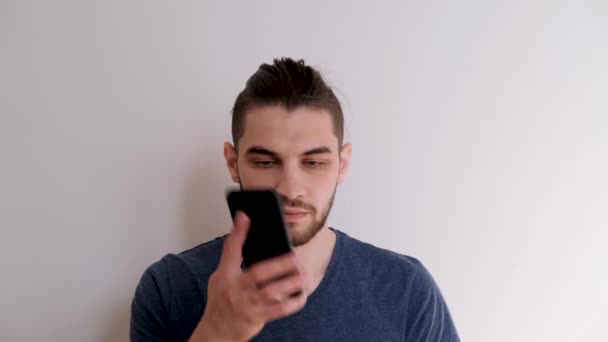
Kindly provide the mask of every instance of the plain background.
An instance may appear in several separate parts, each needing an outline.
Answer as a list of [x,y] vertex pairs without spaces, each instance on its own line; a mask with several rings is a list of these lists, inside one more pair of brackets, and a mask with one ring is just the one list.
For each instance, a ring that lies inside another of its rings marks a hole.
[[222,155],[222,143],[229,139],[230,109],[237,94],[260,64],[280,56],[298,57],[319,68],[342,100],[347,122],[347,137],[354,147],[351,173],[338,193],[330,224],[352,236],[421,259],[434,275],[447,301],[463,341],[608,341],[608,7],[606,1],[442,1],[346,2],[221,1],[0,1],[0,341],[126,341],[133,290],[146,267],[167,253],[181,251],[228,232],[231,226],[223,192],[230,183]]

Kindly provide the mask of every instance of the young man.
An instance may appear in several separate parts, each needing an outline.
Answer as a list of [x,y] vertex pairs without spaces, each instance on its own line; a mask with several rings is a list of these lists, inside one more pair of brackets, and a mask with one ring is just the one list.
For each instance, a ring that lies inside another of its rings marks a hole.
[[293,253],[258,263],[243,272],[241,251],[249,226],[248,219],[242,212],[237,216],[232,232],[177,255],[169,254],[148,268],[142,276],[133,299],[130,334],[132,341],[444,341],[459,341],[450,313],[431,275],[418,260],[361,242],[336,229],[328,227],[326,220],[331,208],[337,186],[344,180],[350,163],[351,145],[343,143],[343,115],[339,101],[318,72],[303,62],[290,59],[275,59],[273,65],[263,64],[249,80],[234,104],[232,122],[233,145],[225,142],[224,155],[232,179],[244,189],[272,188],[281,196],[290,239],[295,247]]

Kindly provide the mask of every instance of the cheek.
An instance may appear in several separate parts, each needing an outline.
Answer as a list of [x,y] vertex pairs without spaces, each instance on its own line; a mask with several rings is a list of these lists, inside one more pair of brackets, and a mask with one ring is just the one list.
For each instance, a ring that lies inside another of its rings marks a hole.
[[314,185],[316,190],[320,193],[329,192],[333,191],[333,189],[336,183],[337,177],[337,172],[331,172],[321,173],[313,175],[310,180],[310,183]]
[[333,194],[336,187],[337,182],[338,172],[337,167],[335,170],[317,175],[311,179],[311,183],[310,192],[314,199],[315,206],[319,211],[324,210],[331,198]]

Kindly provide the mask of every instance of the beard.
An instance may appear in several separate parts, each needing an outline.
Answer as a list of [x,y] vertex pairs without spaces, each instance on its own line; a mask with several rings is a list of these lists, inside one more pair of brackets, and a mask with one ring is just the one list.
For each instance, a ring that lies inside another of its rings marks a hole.
[[293,247],[301,246],[309,242],[325,225],[334,201],[337,184],[330,199],[323,209],[320,216],[318,216],[319,210],[312,205],[298,199],[293,200],[281,195],[280,195],[283,205],[287,205],[291,208],[297,208],[310,211],[310,214],[312,218],[312,222],[299,230],[296,228],[303,223],[296,222],[288,223],[288,233]]
[[[323,209],[324,210],[320,211],[314,206],[299,199],[290,199],[285,196],[278,194],[283,205],[288,207],[301,209],[309,211],[312,218],[312,222],[299,230],[296,228],[303,223],[296,222],[288,223],[287,232],[293,247],[299,247],[309,242],[325,225],[333,204],[337,188],[337,182],[330,199]],[[239,185],[242,192],[243,189],[242,182],[239,178]],[[317,216],[319,212],[322,214]]]

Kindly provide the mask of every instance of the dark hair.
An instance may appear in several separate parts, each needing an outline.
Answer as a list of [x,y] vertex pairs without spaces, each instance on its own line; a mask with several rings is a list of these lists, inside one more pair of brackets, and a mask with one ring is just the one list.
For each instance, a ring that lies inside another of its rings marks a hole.
[[232,135],[235,146],[244,133],[245,117],[248,110],[254,107],[269,105],[280,105],[291,111],[301,106],[327,110],[331,115],[333,122],[334,133],[338,139],[339,145],[342,145],[344,134],[344,119],[340,103],[331,88],[327,85],[318,71],[308,65],[302,60],[295,61],[290,58],[275,59],[272,65],[262,64],[256,72],[247,80],[245,88],[237,97],[232,112]]

